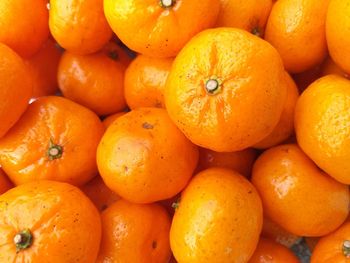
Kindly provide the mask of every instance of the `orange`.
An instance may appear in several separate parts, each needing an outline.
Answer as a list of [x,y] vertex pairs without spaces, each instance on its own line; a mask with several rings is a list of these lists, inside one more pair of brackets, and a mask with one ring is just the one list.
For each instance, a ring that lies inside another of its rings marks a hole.
[[321,75],[324,76],[332,74],[335,74],[341,76],[345,78],[349,78],[349,75],[342,70],[331,58],[332,57],[327,57],[327,59],[322,63],[321,70]]
[[122,116],[126,114],[128,112],[121,112],[117,113],[110,115],[103,120],[103,125],[104,123],[105,128],[107,128],[117,119]]
[[69,184],[51,181],[39,181],[25,184],[14,188],[0,196],[0,262],[4,263],[35,262],[48,262],[52,263],[73,262],[95,263],[100,243],[101,235],[101,222],[99,214],[97,210],[88,198],[77,188]]
[[286,70],[292,73],[298,73],[307,70],[320,63],[327,56],[327,47],[325,31],[325,24],[326,16],[329,0],[279,0],[274,4],[266,26],[265,39],[271,43],[279,52],[282,58]]
[[272,6],[272,0],[221,0],[221,7],[219,15],[215,26],[222,27],[231,27],[240,28],[252,33],[258,36],[263,36],[267,20],[271,10]]
[[290,250],[283,246],[273,241],[267,239],[261,238],[255,251],[253,255],[248,262],[249,263],[299,263],[299,261],[297,257]]
[[198,148],[190,142],[172,122],[164,109],[152,108],[139,108],[128,113],[118,118],[106,131],[98,147],[97,156],[98,169],[104,181],[109,188],[125,199],[137,203],[149,203],[165,199],[172,197],[181,191],[186,185],[190,179],[198,161]]
[[34,0],[30,1],[22,0],[0,0],[0,42],[8,46],[21,56],[26,58],[30,57],[40,50],[41,47],[48,38],[49,34],[48,19],[48,11],[46,6],[47,2],[42,0]]
[[218,28],[204,31],[192,38],[175,59],[166,84],[165,95],[166,107],[171,118],[191,141],[199,146],[220,152],[229,152],[242,150],[255,144],[271,133],[278,122],[281,115],[286,98],[286,87],[281,84],[284,79],[284,71],[282,62],[276,50],[267,42],[243,30],[231,28]]
[[104,15],[103,8],[103,0],[50,0],[50,12],[49,25],[51,33],[60,46],[69,51],[79,54],[87,54],[96,52],[104,46],[112,37],[112,31],[109,26]]
[[126,68],[124,64],[116,57],[108,51],[103,50],[97,53],[86,55],[78,55],[66,51],[63,55],[60,62],[57,75],[58,79],[59,87],[65,97],[78,103],[90,109],[99,115],[108,115],[123,110],[126,106],[124,95],[124,73]]
[[[12,50],[6,46],[0,43],[0,81],[1,85],[0,92],[0,101],[1,99],[0,108],[0,138],[13,126],[27,108],[29,100],[32,96],[33,86],[32,77],[22,59]],[[3,2],[1,0],[0,6]]]
[[234,170],[238,172],[246,177],[250,177],[253,164],[257,156],[257,152],[253,149],[249,148],[241,151],[233,152],[217,152],[207,149],[203,148],[199,148],[199,160],[197,168],[197,171],[201,171],[211,167],[219,167],[226,168]]
[[346,184],[350,184],[350,164],[349,160],[350,156],[350,81],[339,76],[333,75],[328,75],[314,82],[301,96],[297,103],[295,115],[295,126],[298,143],[305,153],[322,169],[337,180]]
[[0,169],[0,195],[4,193],[10,189],[13,188],[13,184],[12,183],[8,178],[1,168]]
[[350,222],[347,222],[334,232],[326,236],[321,238],[317,243],[314,249],[311,259],[311,263],[348,263],[350,260]]
[[173,59],[169,58],[152,58],[142,55],[138,55],[126,70],[124,84],[125,94],[125,98],[129,107],[133,109],[140,107],[160,107],[165,108],[164,95],[165,84],[172,65]]
[[252,255],[258,243],[260,233],[262,225],[262,207],[260,197],[252,184],[246,179],[238,173],[228,169],[220,168],[211,168],[201,172],[195,176],[181,195],[181,200],[173,218],[170,234],[170,241],[172,250],[177,261],[183,263],[191,262],[192,263],[216,262],[225,263],[240,263],[247,262]]
[[341,67],[346,73],[350,74],[350,58],[349,54],[350,50],[350,38],[348,37],[350,32],[350,19],[348,15],[350,11],[350,0],[331,0],[329,6],[327,14],[326,25],[326,35],[329,52],[331,57],[337,65]]
[[153,57],[174,57],[180,50],[194,35],[207,28],[214,26],[220,9],[220,0],[204,0],[200,1],[184,0],[104,0],[104,9],[106,17],[113,30],[123,43],[131,49],[142,54]]
[[61,52],[54,41],[49,38],[39,51],[29,59],[26,62],[28,66],[34,82],[33,87],[33,97],[35,98],[43,96],[52,95],[58,90],[57,76],[57,72],[58,66],[61,56]]
[[170,218],[164,208],[157,204],[149,204],[143,205],[130,203],[121,199],[105,210],[102,214],[102,241],[97,263],[115,262],[160,263],[168,263],[171,256],[169,241]]
[[95,205],[99,211],[103,211],[115,202],[120,199],[120,197],[107,187],[100,176],[96,176],[96,177],[86,184],[81,187],[81,189],[85,194]]
[[301,237],[293,234],[287,231],[267,217],[265,215],[264,217],[262,231],[262,232],[261,236],[267,238],[276,242],[289,248],[291,247],[299,241],[300,241]]
[[287,88],[287,99],[284,106],[280,119],[277,125],[271,133],[261,141],[254,145],[255,148],[266,149],[277,145],[289,138],[294,132],[294,112],[297,101],[299,94],[298,88],[293,80],[287,72],[286,74],[286,79],[285,84]]
[[350,199],[348,186],[341,184],[317,168],[317,166],[304,154],[297,145],[289,144],[271,148],[263,153],[254,164],[252,176],[252,182],[257,189],[262,199],[264,211],[265,215],[289,232],[296,235],[303,236],[320,236],[325,235],[335,230],[344,222],[348,215],[349,211]]
[[51,96],[39,98],[29,106],[27,110],[16,124],[0,141],[0,162],[3,169],[12,181],[17,185],[36,180],[46,179],[67,182],[76,185],[83,185],[91,179],[97,174],[97,167],[95,159],[97,146],[104,131],[104,127],[99,119],[94,113],[80,105],[70,101],[64,98]]

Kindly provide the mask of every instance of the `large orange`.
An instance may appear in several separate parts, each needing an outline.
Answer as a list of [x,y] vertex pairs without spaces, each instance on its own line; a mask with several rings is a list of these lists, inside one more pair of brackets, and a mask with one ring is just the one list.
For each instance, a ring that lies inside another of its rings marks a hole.
[[217,21],[216,26],[221,27],[234,27],[243,29],[254,34],[258,36],[263,36],[267,20],[269,16],[272,6],[272,0],[221,0],[221,7],[219,15]]
[[327,47],[325,31],[325,26],[326,14],[329,0],[278,0],[273,6],[266,28],[265,35],[265,39],[271,43],[280,53],[287,71],[295,73],[301,72],[311,68],[322,62],[327,54]]
[[252,184],[245,178],[236,172],[228,169],[220,168],[211,168],[201,172],[195,176],[181,195],[181,200],[178,207],[175,212],[170,233],[170,241],[172,250],[177,261],[183,263],[211,263],[215,262],[226,263],[240,263],[247,262],[252,255],[257,245],[262,225],[262,207],[260,197]]
[[50,0],[50,10],[49,25],[51,33],[58,43],[65,49],[71,52],[82,54],[87,54],[95,52],[102,48],[109,40],[112,36],[112,31],[109,26],[104,15],[103,8],[103,0]]
[[198,148],[190,142],[172,122],[164,109],[154,108],[139,108],[128,113],[118,118],[109,127],[105,133],[98,147],[97,156],[98,169],[106,185],[122,197],[130,201],[138,203],[149,203],[169,198],[180,192],[186,185],[190,179],[198,161]]
[[341,184],[317,168],[317,166],[305,155],[297,145],[289,144],[271,148],[262,154],[254,164],[252,178],[252,182],[257,189],[262,199],[264,211],[265,215],[288,231],[296,235],[305,236],[320,236],[328,234],[336,229],[344,222],[347,217],[349,212],[350,198],[348,186]]
[[24,0],[0,0],[0,42],[7,45],[21,56],[27,58],[35,54],[41,47],[48,38],[49,34],[48,19],[48,11],[46,6],[47,2],[43,0],[34,0],[30,1]]
[[77,188],[69,184],[50,181],[31,182],[30,183],[15,187],[4,194],[0,196],[0,263],[38,262],[48,262],[52,263],[73,262],[95,263],[100,243],[101,235],[101,222],[99,214],[97,210],[88,198]]
[[170,220],[169,216],[164,208],[157,204],[145,204],[143,205],[130,203],[124,200],[120,200],[105,210],[102,214],[102,241],[97,263],[117,262],[124,263],[132,262],[137,263],[168,263],[171,255],[169,240]]
[[39,98],[29,106],[27,110],[16,124],[0,141],[0,162],[3,169],[13,182],[17,185],[36,180],[46,179],[66,182],[77,185],[83,185],[91,179],[97,174],[97,167],[95,159],[97,146],[104,131],[104,126],[96,115],[89,110],[79,105],[64,98],[51,96]]
[[8,47],[0,43],[0,98],[1,101],[0,106],[0,138],[12,127],[26,109],[30,98],[32,97],[33,85],[32,77],[27,68],[23,60],[12,50]]
[[104,9],[106,17],[113,30],[123,43],[124,43],[131,49],[139,53],[154,57],[174,57],[192,36],[199,32],[214,25],[218,15],[220,7],[220,0],[204,0],[200,1],[186,0],[104,0]]
[[241,150],[251,146],[270,134],[279,121],[286,98],[286,86],[280,84],[285,80],[282,62],[276,50],[267,42],[243,30],[231,28],[218,28],[204,31],[193,38],[181,51],[174,61],[166,86],[165,95],[166,107],[171,118],[190,140],[200,146],[216,151],[224,151],[229,152]]
[[328,75],[316,81],[305,90],[298,101],[295,114],[295,126],[298,143],[305,153],[322,169],[337,180],[346,184],[350,184],[350,85],[350,81],[342,77],[335,75]]

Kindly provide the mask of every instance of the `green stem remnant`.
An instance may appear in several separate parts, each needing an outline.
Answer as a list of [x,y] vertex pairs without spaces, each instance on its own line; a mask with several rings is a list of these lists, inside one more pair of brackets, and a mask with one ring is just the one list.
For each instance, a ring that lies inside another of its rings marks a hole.
[[205,88],[206,92],[210,95],[214,95],[220,92],[221,90],[221,84],[219,80],[217,78],[213,77],[209,79],[208,79],[205,84]]
[[342,247],[343,251],[343,255],[347,258],[350,258],[350,240],[345,240],[343,243],[343,249]]
[[175,3],[175,0],[160,0],[160,6],[164,8],[168,8],[172,7]]
[[25,229],[16,234],[13,240],[15,244],[17,253],[21,251],[22,250],[29,248],[32,244],[33,240],[33,238],[32,234],[29,229]]
[[47,155],[50,161],[57,159],[61,157],[63,152],[63,147],[54,143],[52,139],[50,139],[48,151],[47,149]]

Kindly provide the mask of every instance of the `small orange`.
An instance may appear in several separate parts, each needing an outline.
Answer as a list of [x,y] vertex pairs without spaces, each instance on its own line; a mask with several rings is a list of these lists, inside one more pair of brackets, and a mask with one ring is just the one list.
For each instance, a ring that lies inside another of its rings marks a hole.
[[172,65],[173,59],[169,58],[152,58],[142,55],[138,55],[126,70],[124,84],[125,96],[128,106],[132,109],[140,107],[160,107],[165,108],[164,95],[165,84]]
[[247,262],[252,255],[258,242],[262,224],[262,207],[260,197],[252,184],[245,178],[236,172],[228,169],[220,168],[211,168],[201,172],[195,176],[181,195],[181,200],[178,207],[175,212],[170,232],[170,242],[173,253],[178,262],[205,263],[203,262],[240,263]]
[[203,148],[199,148],[199,160],[197,168],[198,172],[206,169],[212,167],[219,167],[226,168],[234,170],[238,172],[246,177],[250,177],[253,164],[257,156],[257,152],[254,149],[250,148],[241,151],[233,152],[217,152],[207,149]]
[[186,43],[196,34],[201,31],[214,25],[218,15],[220,7],[220,0],[205,0],[199,1],[185,0],[104,0],[104,9],[106,17],[113,30],[123,43],[131,49],[139,53],[152,57],[174,57]]
[[350,58],[349,54],[350,50],[350,41],[349,37],[350,31],[350,19],[349,15],[350,9],[350,0],[331,0],[329,6],[327,14],[326,25],[326,35],[329,52],[331,57],[337,65],[341,67],[347,74],[350,74]]
[[47,2],[43,0],[33,0],[29,1],[25,0],[0,0],[0,42],[8,46],[21,56],[26,58],[30,57],[40,50],[41,46],[45,43],[49,36],[48,17],[49,19],[48,11],[46,6]]
[[322,63],[321,68],[321,75],[324,76],[332,74],[335,74],[341,76],[345,78],[349,78],[350,76],[344,71],[333,61],[331,57],[327,57],[327,59]]
[[117,113],[110,115],[103,120],[103,125],[104,123],[105,128],[107,128],[117,119],[122,116],[126,114],[128,112],[121,112]]
[[103,179],[107,186],[123,198],[136,203],[149,203],[165,199],[172,197],[181,191],[186,185],[190,179],[198,161],[198,148],[190,142],[172,122],[164,109],[154,108],[139,108],[128,113],[114,121],[105,133],[98,147],[97,156],[97,160],[99,171]]
[[263,153],[254,164],[252,176],[252,182],[257,189],[262,199],[264,210],[264,214],[285,229],[293,234],[301,236],[320,236],[325,235],[335,230],[344,222],[347,217],[349,212],[350,198],[348,186],[341,184],[317,168],[317,166],[305,155],[297,145],[289,144],[271,148]]
[[346,184],[350,184],[350,164],[349,160],[350,156],[350,81],[342,77],[335,75],[328,75],[317,80],[304,91],[297,103],[295,114],[295,128],[298,143],[305,153],[323,170],[338,181]]
[[312,254],[311,263],[348,263],[350,260],[350,222],[347,222],[334,232],[326,236],[321,238],[317,243]]
[[70,52],[81,54],[87,54],[96,52],[104,46],[112,37],[112,31],[109,26],[104,15],[103,8],[103,0],[50,0],[50,9],[49,26],[52,35],[59,44],[62,47]]
[[83,185],[91,179],[97,174],[96,155],[96,151],[99,141],[103,134],[104,130],[103,124],[95,114],[82,106],[61,97],[52,97],[40,97],[29,106],[27,110],[16,124],[0,141],[0,162],[3,169],[12,181],[17,185],[36,180],[46,179],[67,182],[76,185]]
[[286,79],[285,84],[287,88],[287,99],[285,103],[283,111],[279,121],[277,125],[271,133],[261,141],[253,146],[259,149],[264,149],[272,147],[277,145],[289,138],[294,132],[294,112],[295,108],[299,95],[298,88],[293,80],[287,72],[286,75]]
[[13,188],[13,183],[9,180],[7,176],[0,167],[0,195],[4,193],[10,189]]
[[291,247],[299,241],[300,241],[302,237],[293,234],[287,231],[267,217],[265,216],[264,216],[262,232],[262,237],[264,237],[274,241],[289,248]]
[[253,255],[248,262],[249,263],[298,263],[300,262],[296,256],[287,248],[273,241],[267,239],[261,238],[255,251]]
[[39,181],[21,185],[14,188],[0,196],[0,263],[36,262],[51,263],[74,262],[94,263],[97,257],[101,236],[101,222],[99,214],[97,210],[88,198],[77,188],[69,184],[51,181]]
[[175,59],[166,84],[165,95],[166,107],[171,118],[190,140],[199,146],[220,152],[229,152],[242,150],[257,143],[270,134],[279,121],[286,98],[286,87],[281,84],[284,79],[284,69],[279,55],[275,49],[267,42],[243,30],[232,28],[217,28],[204,31],[192,38]]
[[286,70],[292,73],[298,73],[310,69],[318,64],[320,64],[327,54],[327,47],[325,31],[325,24],[326,16],[329,0],[279,0],[274,4],[266,26],[265,39],[271,43],[279,52],[282,58]]
[[120,199],[120,197],[107,187],[100,176],[96,176],[96,177],[86,184],[81,187],[81,189],[85,194],[95,205],[99,211],[102,211],[109,207],[109,206],[115,202]]
[[[23,60],[12,50],[8,47],[0,43],[0,81],[1,85],[0,92],[0,101],[1,99],[0,108],[0,138],[4,136],[7,131],[15,124],[26,109],[29,101],[32,95],[33,85],[32,77],[29,72]],[[0,5],[4,2],[0,1]]]
[[99,115],[107,115],[115,113],[124,109],[126,106],[124,95],[124,73],[126,68],[124,64],[107,52],[103,51],[97,53],[86,55],[77,55],[66,51],[63,55],[60,62],[57,75],[58,79],[59,87],[65,97],[78,103],[90,109]]
[[157,204],[149,204],[143,205],[130,203],[124,200],[119,200],[102,213],[102,241],[97,263],[117,262],[158,263],[168,263],[171,256],[171,252],[169,242],[170,219],[165,209]]
[[267,20],[271,10],[272,6],[272,0],[221,0],[221,7],[219,15],[217,20],[216,27],[231,27],[240,28],[252,33],[258,36],[263,36]]
[[61,56],[61,52],[54,41],[49,38],[47,41],[37,53],[29,59],[25,61],[27,63],[30,72],[33,77],[34,84],[33,85],[33,93],[32,97],[36,98],[42,96],[53,95],[58,89],[57,76],[57,72],[58,66]]

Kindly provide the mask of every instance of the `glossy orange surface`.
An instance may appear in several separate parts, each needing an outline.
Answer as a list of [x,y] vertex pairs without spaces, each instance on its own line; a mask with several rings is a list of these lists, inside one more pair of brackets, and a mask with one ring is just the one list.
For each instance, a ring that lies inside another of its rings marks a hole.
[[164,109],[154,108],[139,108],[128,113],[120,117],[107,129],[99,145],[97,153],[97,160],[99,171],[104,181],[108,187],[125,199],[137,203],[149,203],[165,199],[172,197],[181,191],[186,185],[190,179],[198,161],[198,148],[190,142],[172,122]]
[[297,139],[300,146],[307,155],[322,169],[337,180],[346,184],[350,184],[350,164],[349,160],[350,156],[350,81],[337,75],[328,75],[314,82],[301,96],[296,106],[295,119],[295,126]]
[[[40,262],[50,262],[54,263],[71,262],[75,262],[94,263],[98,252],[101,235],[101,222],[99,214],[97,210],[88,198],[77,188],[68,184],[51,181],[41,181],[26,184],[16,187],[4,194],[0,196],[0,262],[5,263]],[[32,243],[28,248],[17,250],[14,242],[14,238],[19,232],[28,229],[32,236]]]
[[178,262],[185,262],[200,263],[207,262],[240,263],[247,262],[252,255],[258,242],[262,224],[262,206],[260,198],[253,185],[245,178],[236,172],[228,169],[220,168],[211,168],[201,172],[195,176],[181,195],[181,200],[173,218],[170,234],[170,239],[171,247],[175,257]]
[[95,159],[97,146],[104,131],[104,127],[98,117],[91,111],[79,105],[64,98],[51,96],[52,97],[41,97],[31,104],[28,109],[16,124],[0,141],[0,162],[3,169],[10,178],[16,185],[37,180],[46,179],[67,182],[76,185],[82,185],[94,177],[97,173],[97,167]]
[[116,262],[159,263],[168,263],[171,255],[169,240],[170,219],[165,209],[157,204],[150,204],[142,205],[130,203],[124,200],[119,200],[102,213],[102,241],[97,263]]
[[199,146],[220,152],[229,152],[242,150],[255,144],[271,133],[278,122],[286,99],[286,87],[280,85],[284,78],[284,72],[282,62],[278,53],[269,43],[243,30],[231,28],[218,28],[203,31],[189,41],[176,58],[166,84],[165,97],[167,111],[172,119],[190,140]]
[[350,202],[349,187],[336,181],[318,168],[301,150],[296,144],[289,144],[271,148],[263,153],[255,163],[253,169],[252,182],[257,189],[262,199],[264,211],[264,214],[285,229],[293,234],[303,236],[320,236],[325,235],[335,230],[344,222],[348,215]]

